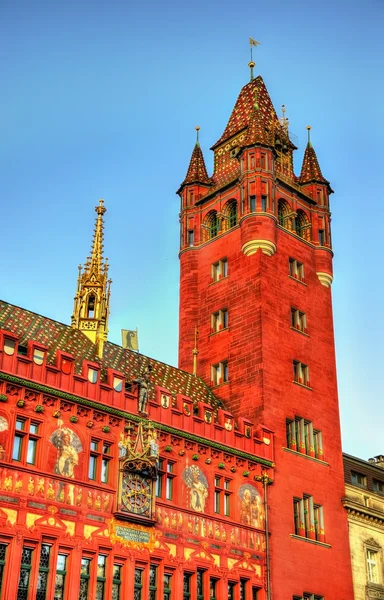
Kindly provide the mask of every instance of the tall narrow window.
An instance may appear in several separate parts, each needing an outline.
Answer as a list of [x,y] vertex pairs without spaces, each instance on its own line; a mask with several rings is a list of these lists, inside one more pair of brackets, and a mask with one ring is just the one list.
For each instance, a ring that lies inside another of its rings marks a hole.
[[95,297],[93,294],[89,296],[87,310],[87,318],[94,318],[95,314]]
[[132,600],[142,600],[143,577],[143,569],[137,568],[135,568],[134,583],[134,599]]
[[260,589],[258,588],[252,587],[252,600],[259,600],[259,595]]
[[149,600],[157,600],[157,575],[158,569],[157,565],[151,564],[149,570]]
[[198,568],[197,573],[197,600],[204,600],[204,571]]
[[190,600],[191,596],[191,580],[192,574],[190,573],[184,572],[183,579],[183,600]]
[[246,594],[248,581],[245,579],[241,579],[240,582],[240,600],[246,600]]
[[51,546],[49,545],[43,544],[41,548],[37,586],[36,595],[36,600],[46,600],[47,588],[49,569],[49,565]]
[[235,600],[235,593],[236,583],[234,582],[228,582],[228,600]]
[[63,554],[58,554],[56,569],[55,585],[54,600],[64,600],[65,584],[66,577],[67,571],[67,555]]
[[0,592],[1,594],[4,572],[6,555],[7,549],[7,545],[5,544],[0,544]]
[[106,555],[98,555],[97,570],[96,593],[96,600],[104,600],[105,591],[106,573]]
[[81,562],[80,583],[80,587],[79,600],[88,600],[90,573],[91,563],[91,559],[85,558],[83,557]]
[[172,600],[172,594],[171,596],[172,586],[172,575],[169,573],[164,573],[163,580],[164,578],[163,593],[163,600]]
[[368,576],[368,581],[371,583],[379,583],[378,566],[378,552],[368,549],[366,551],[367,570]]
[[194,246],[194,231],[192,230],[188,230],[188,246],[190,246],[190,247]]
[[211,239],[217,236],[219,231],[219,219],[217,214],[215,210],[209,217],[208,222],[208,239]]
[[113,567],[113,571],[112,592],[112,600],[121,600],[121,575],[122,565],[118,564],[114,564]]
[[238,218],[237,203],[233,201],[230,205],[228,212],[228,222],[229,228],[231,228],[237,225]]
[[17,600],[27,600],[29,593],[30,576],[32,565],[33,548],[23,547],[22,553],[21,564],[17,596]]
[[261,198],[261,207],[263,212],[266,212],[267,210],[267,196],[265,195],[264,194]]
[[249,208],[250,212],[255,212],[256,210],[256,197],[255,195],[251,195],[249,198]]
[[318,233],[319,244],[320,246],[324,246],[325,244],[325,231],[323,230],[319,230]]

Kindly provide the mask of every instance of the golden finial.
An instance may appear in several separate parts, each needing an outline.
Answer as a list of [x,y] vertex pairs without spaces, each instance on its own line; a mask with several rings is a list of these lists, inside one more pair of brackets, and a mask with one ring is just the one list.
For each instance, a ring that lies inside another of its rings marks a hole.
[[251,59],[248,65],[250,68],[251,72],[250,77],[250,81],[253,81],[254,77],[254,72],[255,62],[253,61],[253,57],[252,52],[253,46],[257,47],[261,43],[250,37],[249,39],[250,49],[250,57]]
[[306,128],[308,133],[308,143],[310,146],[311,142],[310,135],[311,128],[312,127],[308,125]]
[[199,145],[199,136],[200,126],[196,126],[195,128],[196,132],[196,145]]
[[255,63],[252,61],[251,60],[248,64],[248,65],[250,68],[251,73],[250,74],[250,81],[253,81],[254,79],[254,71]]

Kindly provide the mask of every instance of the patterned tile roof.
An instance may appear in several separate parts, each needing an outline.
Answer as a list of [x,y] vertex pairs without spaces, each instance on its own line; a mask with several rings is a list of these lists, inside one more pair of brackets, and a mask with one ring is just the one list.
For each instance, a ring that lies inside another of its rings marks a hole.
[[193,150],[187,174],[184,180],[182,185],[198,183],[209,185],[210,179],[208,176],[202,151],[198,142],[197,142]]
[[312,181],[316,181],[328,184],[330,183],[323,177],[318,161],[316,154],[311,142],[309,140],[304,154],[301,172],[299,179],[301,184],[308,183]]
[[261,113],[258,107],[259,106],[255,106],[250,116],[246,140],[245,139],[244,145],[246,146],[256,144],[261,144],[268,145],[267,135]]
[[96,346],[79,330],[0,300],[0,329],[5,329],[18,336],[20,345],[27,345],[28,340],[33,340],[48,347],[47,364],[54,364],[56,350],[61,350],[75,356],[75,371],[80,374],[83,359],[99,363],[101,368],[101,380],[106,382],[106,369],[112,368],[124,374],[128,382],[134,379],[143,372],[149,361],[153,368],[151,372],[149,392],[151,397],[154,393],[154,386],[161,386],[170,391],[173,395],[182,394],[189,396],[193,400],[210,404],[215,407],[222,405],[201,379],[177,368],[121,347],[110,342],[105,342],[103,357],[100,361],[97,357]]
[[280,128],[280,123],[261,75],[253,80],[245,85],[242,89],[240,93],[223,134],[212,148],[214,149],[225,141],[246,128],[249,124],[250,119],[253,112],[256,96],[260,112],[261,119],[265,126],[269,128],[273,123]]

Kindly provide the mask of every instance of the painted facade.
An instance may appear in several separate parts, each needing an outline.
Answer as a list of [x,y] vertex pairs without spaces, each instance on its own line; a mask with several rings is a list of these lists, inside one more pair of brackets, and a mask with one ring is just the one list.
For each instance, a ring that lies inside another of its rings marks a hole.
[[192,371],[194,355],[196,372],[236,418],[240,416],[269,425],[275,433],[276,479],[270,491],[271,563],[271,594],[275,600],[305,598],[351,600],[352,585],[347,524],[341,502],[344,485],[336,374],[331,292],[333,255],[331,241],[329,199],[333,189],[322,174],[310,137],[305,150],[300,175],[294,173],[293,155],[296,148],[290,137],[286,112],[278,118],[263,80],[253,76],[241,90],[222,136],[213,146],[214,168],[212,176],[208,175],[199,141],[195,145],[186,176],[178,191],[181,203],[179,367]]
[[384,599],[384,456],[378,456],[367,461],[344,453],[345,495],[343,502],[348,518],[354,592],[354,600]]
[[[265,598],[266,554],[264,487],[273,483],[273,435],[268,428],[256,426],[246,419],[237,420],[218,403],[200,380],[154,360],[148,380],[146,413],[141,412],[139,383],[148,366],[148,358],[105,342],[104,353],[114,359],[97,361],[97,347],[83,333],[2,302],[0,306],[1,331],[0,338],[0,551],[1,600],[31,599],[44,600],[124,599],[228,598],[250,600]],[[65,352],[68,341],[80,350],[76,355]]]

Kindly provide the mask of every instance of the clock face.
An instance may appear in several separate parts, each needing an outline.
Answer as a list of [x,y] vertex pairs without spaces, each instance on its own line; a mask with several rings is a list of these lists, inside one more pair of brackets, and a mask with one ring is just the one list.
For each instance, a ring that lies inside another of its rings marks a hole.
[[122,493],[121,498],[126,510],[137,515],[150,516],[150,514],[152,499],[151,482],[140,475],[136,473],[125,473],[123,477],[122,486]]

